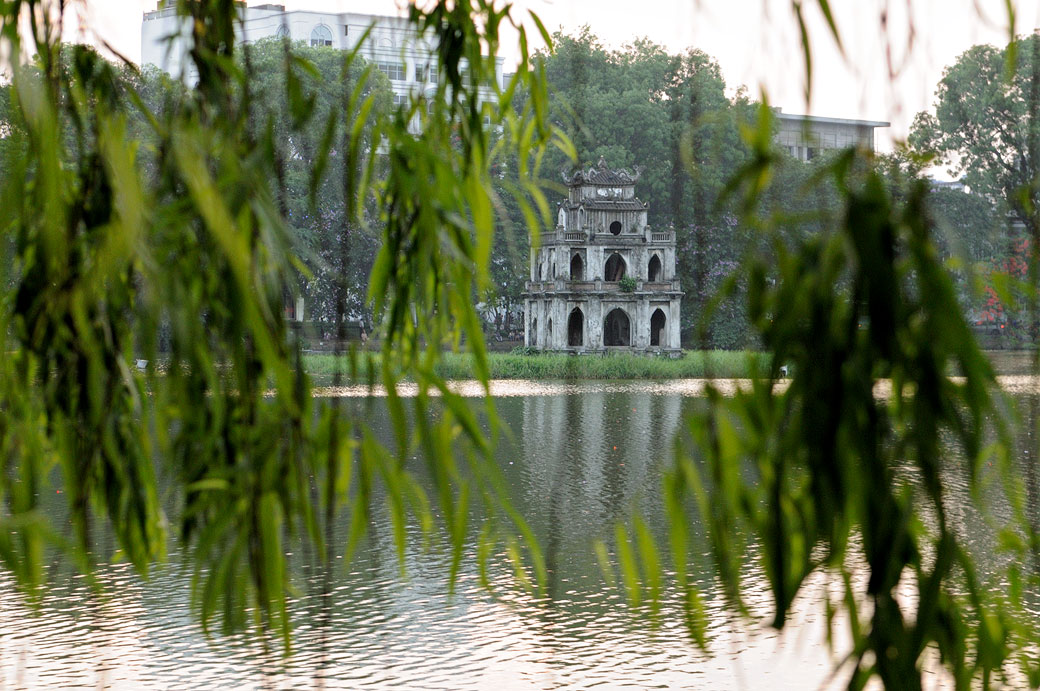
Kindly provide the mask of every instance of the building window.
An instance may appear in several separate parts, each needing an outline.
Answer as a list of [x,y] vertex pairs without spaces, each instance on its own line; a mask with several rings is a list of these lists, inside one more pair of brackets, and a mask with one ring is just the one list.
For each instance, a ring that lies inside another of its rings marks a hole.
[[283,23],[278,28],[276,34],[277,38],[282,39],[289,38],[290,34],[289,29],[287,25]]
[[320,24],[312,30],[310,38],[310,44],[312,47],[331,46],[333,45],[333,36],[330,28],[324,24]]
[[628,316],[621,308],[617,308],[608,313],[604,323],[603,338],[603,342],[605,346],[629,346],[631,341],[630,338],[630,321]]
[[609,229],[612,234],[616,235],[620,234],[622,229],[622,225],[620,221],[615,221],[610,224]]
[[570,265],[570,281],[584,281],[584,263],[580,254],[575,254],[572,259]]
[[396,81],[406,81],[406,68],[405,64],[387,62],[377,61],[375,66],[386,75],[390,79]]
[[582,312],[579,308],[574,308],[570,314],[568,322],[568,346],[573,347],[579,347],[584,345],[583,331],[584,329],[584,316]]
[[666,324],[666,317],[664,313],[661,309],[656,309],[652,316],[650,323],[650,346],[667,346],[667,338],[665,330]]
[[407,94],[395,93],[393,95],[393,103],[398,106],[406,104],[408,102],[408,98]]
[[605,265],[604,272],[604,280],[611,282],[619,282],[626,274],[626,270],[625,263],[621,256],[617,253],[613,253],[608,259]]
[[429,63],[424,63],[415,65],[415,82],[424,83],[428,81],[435,81],[434,73]]
[[648,266],[648,273],[647,277],[649,282],[657,282],[661,280],[662,270],[662,264],[658,256],[655,254],[650,260]]

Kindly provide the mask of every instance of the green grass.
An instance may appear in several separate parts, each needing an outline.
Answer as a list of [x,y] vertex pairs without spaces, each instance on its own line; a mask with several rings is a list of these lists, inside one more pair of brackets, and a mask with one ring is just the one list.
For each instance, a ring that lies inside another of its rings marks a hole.
[[[681,359],[630,354],[592,355],[540,354],[526,355],[499,353],[488,353],[491,379],[668,379],[691,378],[742,378],[766,375],[769,362],[769,354],[753,351],[686,351]],[[305,355],[303,364],[308,372],[324,384],[340,367],[349,377],[351,369],[349,356]],[[438,368],[439,374],[448,379],[473,379],[471,355],[446,352]],[[358,357],[356,374],[350,378],[360,382],[368,379],[368,365],[365,357]],[[378,361],[378,354],[370,354],[373,367]]]

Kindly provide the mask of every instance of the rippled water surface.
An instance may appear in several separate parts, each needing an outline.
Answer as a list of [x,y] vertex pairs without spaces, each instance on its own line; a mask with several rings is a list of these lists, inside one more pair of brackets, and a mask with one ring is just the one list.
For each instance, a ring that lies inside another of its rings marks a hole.
[[[538,598],[514,587],[505,572],[492,574],[497,584],[491,593],[479,586],[474,568],[465,566],[453,595],[447,594],[447,558],[437,543],[425,548],[419,538],[410,541],[402,578],[387,522],[378,516],[360,555],[332,573],[331,609],[323,612],[319,589],[323,574],[313,571],[307,554],[292,554],[297,590],[292,606],[296,628],[292,655],[268,654],[255,639],[203,636],[189,608],[189,574],[173,547],[171,559],[142,581],[125,564],[101,568],[102,596],[63,566],[52,566],[53,586],[37,609],[31,609],[0,574],[0,688],[219,689],[290,688],[491,690],[616,688],[791,689],[840,687],[842,680],[828,678],[834,663],[825,646],[824,619],[816,598],[828,585],[816,581],[799,603],[793,624],[782,636],[761,625],[749,633],[735,633],[712,587],[705,559],[694,559],[693,573],[704,590],[711,621],[712,656],[691,646],[675,610],[675,593],[667,593],[663,616],[656,622],[632,612],[617,589],[606,585],[590,544],[611,530],[614,522],[637,508],[650,518],[652,530],[663,536],[658,490],[661,471],[669,462],[672,440],[685,414],[698,405],[703,382],[552,384],[507,381],[494,385],[499,414],[513,432],[496,454],[519,509],[529,518],[544,551],[550,574],[548,595]],[[379,427],[381,400],[356,398],[348,405]],[[764,583],[751,584],[751,599],[763,620],[770,614]]]

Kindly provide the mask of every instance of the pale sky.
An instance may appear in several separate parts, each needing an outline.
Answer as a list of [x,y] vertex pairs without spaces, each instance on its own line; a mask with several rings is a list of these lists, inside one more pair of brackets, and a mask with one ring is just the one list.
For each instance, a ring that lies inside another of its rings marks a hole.
[[[814,70],[812,101],[807,106],[804,95],[804,68],[799,33],[787,0],[513,0],[515,9],[535,11],[549,29],[573,32],[586,23],[607,46],[619,47],[637,37],[647,37],[674,53],[694,46],[718,60],[731,91],[744,84],[755,99],[764,88],[771,104],[791,113],[809,113],[822,116],[889,121],[893,127],[878,132],[879,149],[890,150],[892,138],[905,138],[915,113],[932,105],[935,88],[944,68],[971,46],[982,42],[1003,46],[1008,39],[1008,23],[1004,0],[830,0],[846,51],[843,57],[828,34],[815,0],[803,0],[813,48]],[[155,9],[157,0],[80,0],[78,11],[85,14],[87,27],[77,38],[88,41],[104,38],[131,60],[140,60],[140,30],[142,13]],[[399,0],[280,0],[288,9],[397,15],[404,3]],[[1016,34],[1030,33],[1040,25],[1040,0],[1016,0]],[[506,60],[515,59],[519,49],[501,51]],[[908,44],[909,27],[913,28],[913,42]],[[887,31],[881,24],[887,10]],[[261,4],[261,0],[249,0],[250,5]]]

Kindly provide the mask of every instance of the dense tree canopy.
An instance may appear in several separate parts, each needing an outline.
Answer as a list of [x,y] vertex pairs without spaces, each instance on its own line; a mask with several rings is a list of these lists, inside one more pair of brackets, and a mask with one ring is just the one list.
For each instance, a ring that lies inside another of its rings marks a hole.
[[[679,55],[670,55],[660,46],[642,38],[619,50],[607,50],[587,28],[575,36],[556,34],[553,53],[541,55],[552,94],[550,116],[572,139],[580,166],[590,166],[602,156],[612,167],[643,168],[638,193],[651,202],[650,225],[682,225],[711,217],[727,174],[735,170],[746,157],[737,126],[747,118],[746,101],[740,93],[735,100],[728,99],[718,63],[695,48]],[[546,159],[547,170],[569,168],[575,164],[556,154]]]
[[[124,558],[143,574],[165,551],[168,526],[177,529],[193,572],[193,603],[205,627],[217,618],[227,631],[250,625],[289,642],[287,540],[306,543],[313,566],[332,567],[365,533],[374,483],[385,485],[401,557],[408,515],[430,530],[441,521],[458,571],[472,497],[486,506],[481,555],[493,555],[493,543],[505,538],[518,566],[523,554],[515,531],[494,529],[496,515],[522,527],[501,491],[475,411],[450,391],[434,369],[440,351],[465,339],[486,384],[482,335],[472,295],[487,288],[495,193],[490,171],[510,147],[491,147],[493,132],[533,132],[513,161],[532,162],[555,133],[535,112],[518,113],[504,95],[497,108],[487,108],[475,85],[494,74],[495,31],[509,13],[469,3],[446,3],[411,12],[417,27],[433,33],[450,26],[433,103],[414,101],[392,115],[385,112],[386,84],[355,55],[272,42],[241,49],[235,33],[236,4],[226,0],[176,3],[191,33],[187,40],[197,84],[177,84],[159,74],[112,64],[87,47],[61,48],[47,12],[39,12],[42,30],[21,40],[19,12],[41,9],[31,1],[0,6],[0,42],[9,55],[36,54],[33,64],[15,64],[3,101],[0,243],[5,274],[0,299],[0,561],[27,595],[36,596],[45,581],[45,552],[59,549],[88,574],[98,560]],[[334,318],[342,325],[362,285],[338,279],[360,245],[355,236],[374,217],[381,236],[367,295],[382,318],[383,356],[372,367],[389,392],[396,445],[384,448],[334,401],[314,399],[283,309],[304,273],[327,271]],[[71,535],[41,511],[41,486],[62,485]],[[513,173],[525,204],[544,207],[535,165]],[[523,63],[510,85],[544,101],[544,90]],[[419,386],[411,418],[395,391],[403,375]],[[428,451],[429,467],[407,468],[416,442]],[[413,473],[435,477],[436,497],[427,497]],[[159,502],[159,475],[170,482],[169,501]],[[440,392],[436,420],[428,416],[432,390]],[[116,544],[98,545],[97,535],[111,531]],[[409,126],[430,111],[420,136]],[[335,534],[345,520],[350,535]]]
[[934,153],[975,192],[1001,202],[1024,224],[1030,225],[1040,204],[1040,187],[1036,184],[1040,171],[1040,50],[1040,36],[1034,35],[1011,42],[1003,50],[989,45],[975,46],[961,55],[953,65],[947,67],[936,91],[935,114],[921,113],[916,117],[910,139],[911,144],[922,153]]
[[[393,107],[389,80],[380,70],[368,69],[360,58],[345,68],[342,51],[328,47],[312,47],[300,42],[291,45],[280,39],[267,38],[249,45],[241,58],[252,74],[256,105],[252,123],[258,136],[269,131],[277,143],[283,177],[272,181],[272,193],[277,196],[292,230],[296,251],[308,269],[298,288],[306,299],[306,319],[319,325],[314,335],[334,336],[337,303],[343,298],[347,318],[372,324],[367,298],[367,280],[378,249],[380,230],[373,204],[369,200],[360,219],[347,220],[348,169],[360,165],[356,157],[352,162],[344,139],[359,119],[365,124],[361,144],[367,148],[372,142],[372,124],[388,117]],[[364,115],[349,107],[353,91],[360,86],[362,96],[373,95],[372,106]]]

